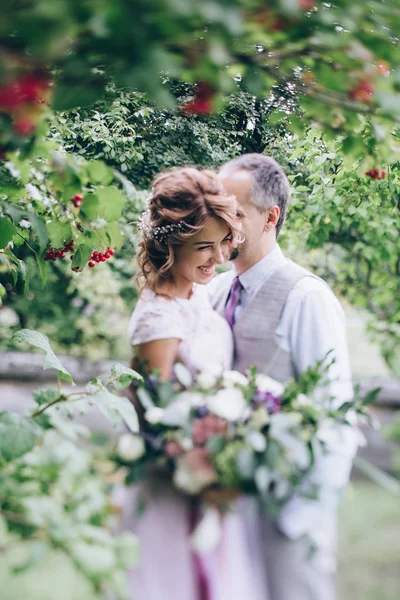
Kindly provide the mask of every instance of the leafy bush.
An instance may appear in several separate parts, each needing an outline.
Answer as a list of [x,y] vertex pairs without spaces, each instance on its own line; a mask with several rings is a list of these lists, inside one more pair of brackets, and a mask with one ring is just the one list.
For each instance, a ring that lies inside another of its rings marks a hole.
[[80,600],[84,597],[93,600],[100,600],[106,591],[112,591],[119,599],[127,599],[127,570],[138,560],[138,540],[131,534],[112,535],[110,529],[113,519],[113,508],[110,500],[114,469],[107,460],[107,453],[90,440],[90,432],[82,424],[71,422],[71,417],[94,405],[116,425],[122,417],[131,430],[138,431],[138,422],[135,410],[127,399],[114,393],[127,387],[139,375],[121,365],[115,365],[110,376],[104,384],[99,378],[92,381],[83,392],[66,392],[61,389],[61,380],[73,383],[71,377],[54,354],[45,335],[24,329],[16,334],[17,340],[31,343],[45,352],[44,368],[55,368],[58,372],[58,389],[46,388],[34,392],[35,406],[25,417],[12,412],[0,412],[0,545],[2,556],[0,575],[4,599],[13,600],[26,596],[38,600]]

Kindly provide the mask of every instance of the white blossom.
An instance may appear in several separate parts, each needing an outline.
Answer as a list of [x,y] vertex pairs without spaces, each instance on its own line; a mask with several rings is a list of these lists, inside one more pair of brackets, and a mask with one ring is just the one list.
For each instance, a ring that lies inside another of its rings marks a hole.
[[151,407],[146,411],[144,416],[147,421],[152,424],[157,424],[161,422],[163,418],[164,413],[164,409],[154,406],[152,407]]
[[262,392],[269,392],[273,395],[278,397],[282,395],[284,391],[284,385],[276,380],[266,375],[262,374],[258,374],[256,377],[256,384],[258,389]]
[[214,395],[207,398],[208,409],[216,415],[229,421],[236,421],[243,417],[246,406],[246,403],[242,392],[239,388],[221,389]]
[[135,461],[143,455],[145,451],[145,445],[143,439],[140,437],[127,433],[122,435],[121,435],[118,441],[117,450],[118,453],[121,458],[126,461]]

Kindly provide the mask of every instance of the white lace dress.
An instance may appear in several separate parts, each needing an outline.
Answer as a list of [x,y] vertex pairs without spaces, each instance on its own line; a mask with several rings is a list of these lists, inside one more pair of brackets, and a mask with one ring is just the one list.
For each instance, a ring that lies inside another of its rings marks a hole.
[[220,367],[226,369],[231,367],[233,356],[233,339],[231,330],[227,322],[217,313],[211,307],[205,286],[197,285],[191,299],[182,299],[178,298],[173,300],[158,295],[146,288],[141,295],[131,319],[128,331],[128,336],[133,346],[155,340],[170,338],[176,338],[180,339],[178,360],[182,362],[193,372],[210,367]]
[[[190,502],[170,488],[163,487],[151,490],[145,486],[137,486],[131,490],[129,500],[130,510],[125,509],[125,525],[136,532],[141,542],[141,559],[139,567],[131,572],[131,598],[137,600],[244,600],[265,600],[267,596],[256,529],[256,519],[249,519],[248,507],[239,501],[234,509],[223,518],[222,537],[217,548],[200,558],[194,556],[190,549]],[[128,332],[131,343],[135,345],[159,339],[180,338],[179,359],[194,373],[201,369],[213,368],[217,365],[227,370],[231,367],[233,352],[233,342],[231,330],[226,321],[211,308],[205,286],[197,286],[191,298],[171,300],[155,294],[147,289],[143,291],[131,319]],[[141,517],[132,517],[138,495],[143,495],[146,507]],[[206,581],[207,592],[199,583],[199,568]]]

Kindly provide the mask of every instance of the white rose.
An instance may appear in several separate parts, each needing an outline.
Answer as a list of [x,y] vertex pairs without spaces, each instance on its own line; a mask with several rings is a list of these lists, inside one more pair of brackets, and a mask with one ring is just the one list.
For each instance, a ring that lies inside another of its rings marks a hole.
[[215,386],[219,376],[218,373],[212,372],[214,371],[204,370],[198,376],[196,380],[196,386],[203,390],[208,390]]
[[266,375],[260,374],[256,376],[256,384],[258,389],[262,392],[269,392],[275,396],[281,396],[285,389],[283,384]]
[[123,460],[128,461],[134,461],[141,457],[145,452],[145,445],[143,440],[141,437],[132,435],[127,433],[120,436],[118,442],[117,451],[119,455]]
[[242,391],[237,388],[231,388],[229,389],[223,389],[219,391],[214,395],[208,397],[207,404],[210,411],[216,415],[229,421],[236,421],[243,417],[246,407],[246,403]]
[[151,407],[146,411],[144,416],[147,421],[152,424],[157,424],[161,422],[163,418],[164,410],[163,408],[152,406],[154,407]]
[[242,386],[248,386],[248,379],[244,375],[237,371],[232,370],[230,371],[225,371],[223,374],[223,378],[222,382],[225,387],[233,387],[237,385]]

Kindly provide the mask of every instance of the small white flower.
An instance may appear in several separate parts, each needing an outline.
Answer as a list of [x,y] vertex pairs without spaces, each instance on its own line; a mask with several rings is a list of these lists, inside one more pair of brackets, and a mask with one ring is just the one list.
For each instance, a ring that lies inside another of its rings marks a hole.
[[182,449],[186,452],[187,452],[193,449],[194,446],[193,441],[191,438],[187,437],[179,441],[182,447]]
[[248,432],[246,436],[246,440],[252,447],[256,452],[263,452],[266,448],[267,443],[265,437],[262,433],[258,431],[253,430]]
[[117,451],[119,455],[123,460],[128,461],[135,461],[143,455],[145,451],[145,445],[143,440],[141,437],[132,435],[127,433],[120,436],[117,447]]
[[152,424],[157,424],[161,422],[163,418],[164,413],[164,409],[158,407],[152,406],[154,407],[151,407],[146,411],[144,416],[147,421]]
[[241,373],[232,369],[231,371],[224,371],[222,380],[223,386],[227,388],[237,386],[248,386],[248,379]]
[[269,423],[270,419],[270,417],[265,407],[261,406],[255,410],[251,413],[251,423],[256,429],[260,429]]
[[209,370],[203,370],[198,376],[196,381],[197,387],[203,390],[210,390],[215,386],[219,376],[219,374]]
[[265,494],[268,490],[269,485],[272,479],[272,475],[270,470],[266,465],[261,465],[256,469],[255,473],[254,478],[257,488],[261,494]]
[[201,492],[204,487],[205,487],[202,481],[198,479],[192,469],[190,469],[184,460],[178,459],[177,462],[177,467],[173,475],[173,481],[176,487],[180,490],[190,495],[196,495]]
[[258,389],[262,392],[269,392],[273,395],[278,397],[282,395],[284,391],[284,385],[276,380],[266,375],[258,374],[256,377],[256,384]]
[[237,388],[220,389],[215,395],[208,397],[207,401],[208,409],[216,415],[229,421],[236,421],[243,417],[246,406],[246,403],[242,391]]
[[300,393],[302,394],[298,394],[297,398],[297,402],[299,406],[312,406],[312,402],[310,398],[304,394]]

